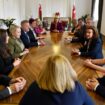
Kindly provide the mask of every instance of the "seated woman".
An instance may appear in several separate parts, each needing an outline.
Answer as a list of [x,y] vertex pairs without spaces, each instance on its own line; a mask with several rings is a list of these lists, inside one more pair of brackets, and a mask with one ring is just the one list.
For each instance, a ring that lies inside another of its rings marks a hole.
[[40,22],[40,19],[37,18],[36,21],[36,25],[35,29],[34,29],[36,33],[38,36],[42,34],[46,34],[46,31],[42,26]]
[[104,58],[103,57],[102,50],[102,42],[99,37],[98,34],[98,33],[95,28],[96,27],[91,26],[89,27],[87,27],[85,35],[85,39],[84,42],[83,47],[82,47],[79,49],[74,49],[72,50],[72,54],[80,56],[79,55],[81,56],[90,57],[94,59]]
[[23,89],[26,83],[26,80],[22,77],[18,77],[13,79],[5,75],[0,75],[0,85],[3,85],[7,87],[2,90],[0,90],[0,100],[1,100],[15,93],[17,93]]
[[59,17],[55,17],[53,22],[51,24],[50,31],[53,32],[63,32],[63,28],[62,24],[59,20]]
[[30,52],[29,51],[28,49],[25,49],[24,45],[20,38],[21,32],[21,30],[19,26],[15,25],[11,25],[10,28],[10,33],[11,33],[9,41],[8,46],[10,50],[10,52],[13,58],[17,58],[22,56]]
[[95,105],[91,99],[88,95],[86,91],[82,86],[77,80],[77,76],[75,71],[73,69],[68,59],[61,55],[54,55],[49,57],[45,65],[44,66],[43,71],[40,73],[38,78],[36,82],[33,82],[20,102],[20,104],[18,105]]
[[94,91],[98,94],[104,98],[105,98],[105,76],[104,76],[100,78],[95,79],[97,78],[92,78],[87,80],[86,82],[86,86],[89,90]]
[[84,65],[88,67],[96,70],[101,71],[105,73],[105,67],[100,66],[105,64],[105,58],[102,59],[88,59],[84,61]]
[[0,29],[0,74],[6,74],[6,75],[10,73],[13,68],[14,67],[20,64],[21,60],[19,58],[15,60],[13,59],[7,46],[9,37],[7,34],[7,31],[3,29]]

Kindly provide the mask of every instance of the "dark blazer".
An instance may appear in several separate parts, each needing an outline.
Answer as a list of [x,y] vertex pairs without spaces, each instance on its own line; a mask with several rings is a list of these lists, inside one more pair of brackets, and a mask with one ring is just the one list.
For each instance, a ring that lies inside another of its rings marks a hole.
[[101,78],[96,79],[99,81],[99,85],[98,86],[96,89],[96,93],[105,98],[105,76]]
[[81,85],[80,83],[76,82],[75,84],[76,86],[74,90],[70,92],[69,91],[65,91],[63,94],[59,93],[53,93],[49,91],[44,90],[39,88],[37,84],[35,82],[31,84],[31,85],[24,96],[23,96],[22,100],[21,100],[19,105],[95,105],[84,89]]
[[13,65],[13,60],[11,56],[5,59],[3,59],[0,55],[0,74],[4,74],[8,75],[10,73],[14,66]]
[[37,47],[38,45],[38,41],[35,37],[33,31],[30,29],[28,33],[31,43],[32,42],[36,43]]
[[51,23],[50,31],[53,32],[53,30],[57,29],[60,33],[61,32],[63,31],[63,27],[61,22],[59,22],[57,23],[57,27],[56,27],[54,22]]
[[83,47],[80,48],[81,56],[85,56],[90,57],[94,59],[98,59],[103,58],[102,49],[102,40],[101,42],[100,38],[96,38],[98,39],[93,39],[87,40],[86,38],[83,46]]
[[[4,75],[0,75],[0,85],[8,86],[11,79],[11,78]],[[5,98],[9,96],[10,96],[10,94],[8,88],[4,88],[6,89],[0,90],[0,100]]]
[[25,48],[29,48],[34,46],[38,46],[37,42],[33,42],[31,41],[29,36],[27,32],[26,34],[21,28],[21,37],[20,37],[23,42],[25,46]]
[[82,25],[84,26],[81,26],[81,28],[77,30],[74,34],[75,36],[79,38],[84,37],[86,29],[86,25]]
[[73,37],[71,43],[78,43],[78,42],[82,44],[84,44],[85,40],[86,39],[82,36],[80,37]]
[[73,37],[71,42],[79,42],[83,44],[85,40],[84,35],[85,37],[86,26],[84,24],[79,31],[78,29],[77,32],[74,33],[75,37]]

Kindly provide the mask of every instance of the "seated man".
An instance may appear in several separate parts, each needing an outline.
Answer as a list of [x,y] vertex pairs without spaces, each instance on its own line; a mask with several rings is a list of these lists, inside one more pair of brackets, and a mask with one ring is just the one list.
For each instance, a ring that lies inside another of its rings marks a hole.
[[84,22],[82,18],[79,18],[78,21],[78,26],[77,24],[74,30],[73,29],[74,36],[71,40],[71,42],[81,42],[83,45],[84,41],[84,36],[86,29],[86,24],[85,26]]
[[86,28],[94,25],[93,22],[92,18],[88,18],[87,17],[86,22],[85,24],[82,18],[79,18],[78,20],[78,24],[75,29],[74,32],[75,37],[73,37],[69,39],[71,43],[72,42],[81,42],[83,44],[85,40],[84,36],[85,37]]
[[94,91],[101,96],[105,98],[105,76],[101,78],[99,78],[95,79],[97,78],[88,79],[86,82],[86,87],[90,90]]
[[0,100],[5,98],[9,96],[22,90],[24,87],[26,83],[26,81],[23,77],[19,77],[14,79],[12,79],[9,77],[5,75],[0,75],[0,85],[2,85],[7,86],[7,87],[0,91]]
[[45,45],[45,43],[42,39],[45,37],[37,37],[37,36],[34,29],[35,29],[36,25],[36,20],[32,18],[29,19],[30,28],[28,34],[31,42],[37,42],[39,46],[40,45],[43,45],[41,46]]
[[29,26],[29,21],[27,20],[23,20],[21,23],[21,39],[23,42],[25,46],[25,48],[29,48],[34,46],[38,46],[38,45],[37,41],[34,42],[30,40],[29,35],[28,35],[30,24]]

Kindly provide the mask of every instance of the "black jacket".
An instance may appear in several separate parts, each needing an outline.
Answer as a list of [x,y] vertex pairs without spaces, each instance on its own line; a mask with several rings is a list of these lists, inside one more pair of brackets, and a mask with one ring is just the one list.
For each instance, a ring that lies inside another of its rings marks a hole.
[[[8,86],[11,79],[10,77],[4,75],[0,75],[0,85]],[[10,94],[8,88],[4,88],[3,90],[0,90],[0,100],[5,98],[9,96],[10,96]]]
[[96,79],[99,81],[99,85],[96,89],[96,93],[105,98],[105,76],[101,78]]
[[31,42],[35,42],[37,45],[38,47],[38,41],[35,37],[34,34],[31,29],[30,29],[28,33],[29,37]]
[[[38,46],[37,41],[33,42],[35,41],[30,40],[30,38],[28,34],[30,33],[25,33],[21,28],[21,37],[20,37],[23,42],[25,46],[25,48],[29,48],[34,46]],[[30,34],[30,36],[31,36],[31,35]]]
[[4,74],[8,75],[10,73],[14,66],[13,65],[13,60],[11,56],[5,59],[3,59],[0,55],[0,74]]

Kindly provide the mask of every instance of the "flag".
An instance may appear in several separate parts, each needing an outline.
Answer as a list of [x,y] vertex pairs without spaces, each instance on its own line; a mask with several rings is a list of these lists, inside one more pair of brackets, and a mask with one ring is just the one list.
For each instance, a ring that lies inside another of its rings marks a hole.
[[42,20],[42,8],[40,3],[39,6],[39,10],[38,11],[39,19]]
[[76,19],[76,10],[75,3],[73,4],[72,13],[72,19]]

